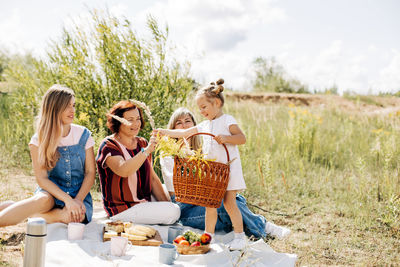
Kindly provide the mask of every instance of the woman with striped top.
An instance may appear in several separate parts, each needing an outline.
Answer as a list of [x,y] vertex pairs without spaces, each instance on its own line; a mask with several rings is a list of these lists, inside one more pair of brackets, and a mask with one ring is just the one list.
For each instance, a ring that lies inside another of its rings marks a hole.
[[[156,145],[156,139],[153,135],[148,142],[143,138],[137,136],[144,125],[143,112],[140,107],[129,101],[121,101],[112,107],[107,116],[107,125],[112,134],[104,139],[100,144],[96,160],[99,175],[104,208],[111,219],[116,220],[131,221],[135,223],[152,224],[172,224],[179,219],[180,213],[179,206],[171,202],[163,189],[161,181],[155,172],[152,165],[152,158],[151,154],[154,150]],[[153,195],[156,201],[152,201]]]

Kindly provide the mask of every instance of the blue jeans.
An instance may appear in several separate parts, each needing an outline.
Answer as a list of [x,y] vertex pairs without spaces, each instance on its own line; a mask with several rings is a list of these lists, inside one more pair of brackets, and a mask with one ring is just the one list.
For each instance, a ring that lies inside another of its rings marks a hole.
[[[242,195],[238,194],[236,196],[236,202],[239,209],[242,215],[243,221],[244,230],[247,236],[253,236],[257,238],[266,237],[265,227],[266,221],[265,217],[261,215],[257,215],[250,211],[246,203],[246,199]],[[205,229],[205,207],[188,204],[179,202],[175,202],[175,198],[173,195],[172,201],[180,206],[181,212],[180,221],[182,225],[191,227],[203,230]],[[221,206],[217,210],[218,217],[215,229],[217,231],[223,230],[226,232],[232,231],[232,224],[229,215],[221,202]]]

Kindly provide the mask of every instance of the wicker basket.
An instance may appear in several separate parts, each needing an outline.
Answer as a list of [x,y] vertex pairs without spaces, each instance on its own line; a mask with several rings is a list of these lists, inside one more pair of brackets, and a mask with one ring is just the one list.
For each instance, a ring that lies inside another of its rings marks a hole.
[[177,248],[178,253],[185,255],[198,254],[203,254],[207,253],[210,249],[210,244],[193,247],[185,245],[180,245],[174,242],[173,243]]
[[[229,164],[230,160],[228,151],[225,145],[222,144],[227,154],[228,164],[210,161],[206,163],[194,160],[190,161],[186,158],[175,157],[174,161],[173,182],[175,193],[175,200],[181,202],[201,206],[215,208],[219,208],[226,191],[229,180],[230,169]],[[190,136],[189,138],[199,134],[214,136],[214,135],[207,133],[197,133]],[[202,174],[200,179],[198,169],[200,169]]]

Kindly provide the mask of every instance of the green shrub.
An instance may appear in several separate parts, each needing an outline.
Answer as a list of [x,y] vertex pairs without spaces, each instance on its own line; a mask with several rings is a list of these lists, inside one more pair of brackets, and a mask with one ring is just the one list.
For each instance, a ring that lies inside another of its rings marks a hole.
[[[174,108],[185,101],[187,93],[193,88],[194,82],[189,75],[189,64],[179,62],[170,55],[171,50],[167,44],[168,28],[161,29],[153,17],[148,17],[147,24],[151,35],[150,39],[142,39],[134,31],[130,22],[126,19],[119,19],[106,12],[93,10],[91,19],[86,27],[77,24],[71,29],[64,28],[60,39],[52,42],[47,52],[47,56],[44,60],[30,57],[10,61],[5,71],[7,82],[14,84],[15,88],[10,96],[9,113],[13,115],[0,125],[8,130],[3,131],[2,142],[9,148],[17,144],[16,151],[27,154],[27,144],[34,131],[33,126],[34,118],[38,113],[38,109],[41,97],[51,85],[56,83],[66,85],[75,91],[76,97],[76,123],[86,126],[93,132],[97,144],[103,137],[109,133],[106,127],[106,113],[116,102],[126,99],[136,99],[146,103],[152,112],[156,125],[160,127],[165,125]],[[145,137],[149,136],[151,128],[148,123],[142,133]],[[26,130],[19,132],[11,132],[17,126]]]
[[286,72],[282,66],[276,62],[275,58],[269,58],[257,57],[253,62],[253,64],[255,75],[254,79],[252,81],[253,90],[257,91],[266,92],[296,93],[309,93],[308,89],[297,79],[289,78]]

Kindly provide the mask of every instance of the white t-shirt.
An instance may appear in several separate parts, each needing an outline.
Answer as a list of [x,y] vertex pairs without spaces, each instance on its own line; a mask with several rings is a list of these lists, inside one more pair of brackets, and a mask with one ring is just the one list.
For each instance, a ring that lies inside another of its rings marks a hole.
[[[233,160],[230,165],[230,179],[228,185],[227,190],[242,190],[246,189],[246,187],[243,175],[239,151],[237,145],[225,144],[229,152],[230,160]],[[237,123],[233,116],[227,114],[223,114],[223,115],[213,120],[207,120],[202,122],[196,126],[199,133],[200,132],[210,133],[216,136],[219,135],[231,135],[229,130],[229,126]],[[207,154],[207,158],[212,159],[216,159],[217,162],[227,163],[227,155],[225,150],[223,146],[219,144],[210,136],[206,135],[202,135],[203,139],[203,143],[202,150],[204,154]]]
[[[85,128],[85,127],[79,125],[73,124],[71,124],[71,128],[70,131],[67,136],[61,138],[60,142],[59,142],[58,146],[70,146],[78,144],[81,137]],[[36,132],[32,137],[28,145],[32,145],[39,146],[38,135]],[[94,146],[94,141],[91,135],[90,135],[87,140],[85,147],[85,150],[89,148]]]

